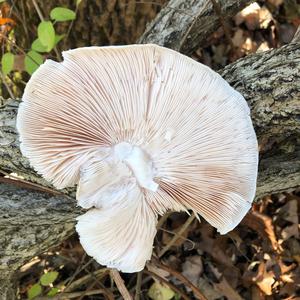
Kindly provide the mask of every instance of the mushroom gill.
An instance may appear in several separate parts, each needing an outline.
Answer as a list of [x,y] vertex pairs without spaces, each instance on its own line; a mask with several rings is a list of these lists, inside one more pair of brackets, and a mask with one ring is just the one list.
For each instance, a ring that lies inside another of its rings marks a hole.
[[77,48],[63,53],[64,61],[60,63],[48,60],[35,72],[26,87],[17,120],[17,127],[20,134],[21,149],[36,171],[59,188],[78,184],[77,199],[79,205],[90,210],[78,219],[77,230],[84,249],[100,263],[129,273],[141,270],[151,255],[157,217],[169,210],[182,211],[193,210],[224,234],[233,229],[245,215],[251,206],[255,193],[258,159],[258,147],[247,104],[244,98],[216,73],[207,67],[175,51],[154,45],[130,45],[131,46]]

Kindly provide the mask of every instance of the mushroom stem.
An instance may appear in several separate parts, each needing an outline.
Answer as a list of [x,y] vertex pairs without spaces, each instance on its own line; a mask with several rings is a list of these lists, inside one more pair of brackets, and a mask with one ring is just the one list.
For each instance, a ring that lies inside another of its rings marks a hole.
[[151,159],[148,154],[139,147],[132,145],[126,142],[123,142],[118,144],[114,147],[114,151],[117,158],[125,163],[131,170],[135,176],[138,182],[141,187],[149,190],[155,192],[158,188],[158,184],[153,181],[153,164]]

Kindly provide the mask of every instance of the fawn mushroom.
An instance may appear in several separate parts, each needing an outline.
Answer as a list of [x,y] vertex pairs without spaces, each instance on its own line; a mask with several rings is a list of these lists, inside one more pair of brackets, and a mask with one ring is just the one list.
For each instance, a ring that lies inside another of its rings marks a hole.
[[157,216],[164,214],[167,210],[182,211],[191,210],[205,219],[222,234],[232,230],[243,218],[251,206],[255,193],[258,159],[258,147],[247,104],[243,97],[216,73],[207,67],[175,51],[154,45],[131,45],[127,46],[78,48],[63,53],[64,61],[60,63],[48,60],[35,72],[26,87],[17,120],[17,127],[20,134],[21,149],[36,171],[58,188],[62,188],[78,184],[77,197],[79,205],[90,210],[78,218],[77,230],[84,249],[100,263],[127,272],[140,271],[151,256],[154,237],[156,233]]

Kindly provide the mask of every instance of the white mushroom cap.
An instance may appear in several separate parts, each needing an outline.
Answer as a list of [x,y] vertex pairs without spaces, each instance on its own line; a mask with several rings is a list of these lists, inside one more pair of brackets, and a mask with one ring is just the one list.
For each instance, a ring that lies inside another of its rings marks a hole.
[[258,147],[247,104],[244,98],[216,73],[207,67],[177,52],[154,45],[130,45],[132,46],[79,48],[62,53],[65,61],[58,63],[48,60],[35,72],[26,87],[18,115],[17,126],[20,134],[21,150],[37,171],[59,188],[79,184],[77,194],[78,204],[85,208],[95,208],[78,218],[77,230],[84,249],[99,262],[126,272],[140,271],[151,254],[157,216],[168,210],[192,210],[203,217],[223,235],[232,229],[241,221],[251,206],[255,193],[258,158]]
[[82,216],[78,217],[78,222],[76,229],[79,234],[81,243],[88,254],[96,259],[101,264],[128,272],[137,272],[142,270],[145,266],[145,262],[151,258],[153,241],[156,233],[156,217],[154,212],[149,209],[144,195],[140,193],[139,189],[135,184],[124,198],[112,207],[101,209],[92,209]]

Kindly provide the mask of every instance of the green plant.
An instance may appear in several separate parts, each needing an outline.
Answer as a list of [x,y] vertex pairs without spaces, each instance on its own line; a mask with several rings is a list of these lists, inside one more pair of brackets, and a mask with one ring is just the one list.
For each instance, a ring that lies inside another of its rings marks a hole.
[[49,272],[42,275],[38,283],[35,284],[31,286],[29,290],[27,292],[28,299],[33,299],[42,294],[45,287],[50,287],[50,291],[48,288],[48,291],[47,296],[52,297],[56,295],[59,291],[60,290],[56,287],[51,286],[53,283],[57,278],[59,274],[58,272],[54,271],[50,272]]
[[[31,47],[29,51],[23,53],[25,56],[24,61],[25,69],[31,76],[37,68],[41,65],[47,56],[52,50],[56,50],[55,48],[58,43],[66,36],[64,35],[58,35],[55,30],[55,24],[58,22],[73,21],[76,17],[76,12],[70,9],[62,7],[56,7],[51,10],[50,15],[50,21],[42,20],[39,24],[37,30],[37,38],[32,42]],[[3,55],[1,61],[2,68],[2,72],[5,76],[11,72],[14,68],[14,63],[15,55],[11,52],[11,48],[5,53]]]

